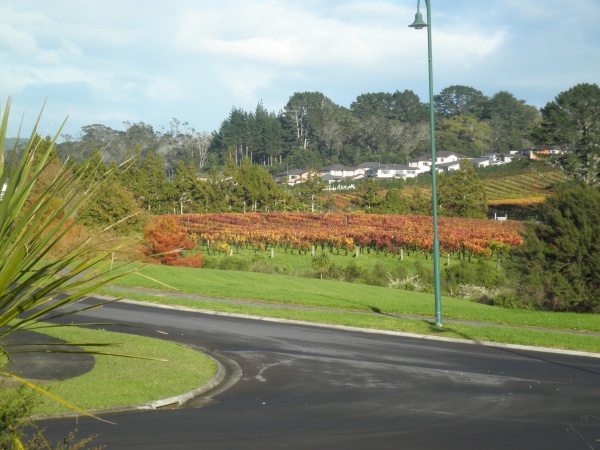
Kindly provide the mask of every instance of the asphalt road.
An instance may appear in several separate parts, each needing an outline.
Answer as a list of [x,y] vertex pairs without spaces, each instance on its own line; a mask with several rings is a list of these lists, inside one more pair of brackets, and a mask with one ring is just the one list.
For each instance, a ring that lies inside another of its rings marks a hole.
[[123,304],[116,304],[85,313],[88,318],[141,324],[168,334],[158,334],[148,330],[123,329],[213,350],[238,364],[241,369],[240,380],[227,389],[215,392],[183,409],[115,414],[105,417],[118,424],[112,425],[85,418],[41,422],[49,439],[55,441],[77,427],[80,436],[100,434],[93,442],[111,449],[306,449],[591,449],[600,449],[600,359],[594,358],[336,330],[166,310]]

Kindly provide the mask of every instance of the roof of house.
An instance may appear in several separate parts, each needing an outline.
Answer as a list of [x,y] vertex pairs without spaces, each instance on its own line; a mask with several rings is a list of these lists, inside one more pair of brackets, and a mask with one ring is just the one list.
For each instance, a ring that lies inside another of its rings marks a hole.
[[457,157],[459,159],[463,159],[467,158],[466,156],[455,152],[447,151],[436,151],[436,157],[448,157],[453,155]]
[[431,161],[431,157],[429,156],[419,156],[421,157],[414,158],[408,161],[411,162],[427,161]]
[[302,169],[301,169],[292,169],[276,174],[276,176],[299,175],[301,175],[306,173],[310,171]]
[[336,164],[331,166],[320,169],[319,171],[352,171],[356,168],[352,167],[346,166],[340,164]]
[[381,164],[377,162],[365,162],[355,166],[355,169],[365,169],[378,168]]

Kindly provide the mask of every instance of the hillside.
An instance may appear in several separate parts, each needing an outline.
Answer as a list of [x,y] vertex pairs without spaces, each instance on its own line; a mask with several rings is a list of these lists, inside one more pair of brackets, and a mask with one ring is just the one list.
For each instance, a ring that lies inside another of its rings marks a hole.
[[552,187],[565,180],[562,175],[556,172],[533,172],[526,174],[500,176],[483,180],[489,204],[494,205],[501,204],[515,200],[534,199],[544,198],[546,196],[552,194]]

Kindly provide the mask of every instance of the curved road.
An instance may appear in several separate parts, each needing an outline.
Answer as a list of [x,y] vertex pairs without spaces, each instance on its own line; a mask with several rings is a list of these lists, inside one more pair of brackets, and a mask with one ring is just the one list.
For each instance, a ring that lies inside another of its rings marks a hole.
[[42,422],[48,437],[55,441],[77,427],[79,436],[101,434],[92,443],[114,449],[267,449],[276,448],[371,449],[600,449],[600,359],[577,356],[344,331],[153,308],[121,303],[86,312],[82,319],[141,324],[165,333],[127,329],[119,331],[140,333],[209,349],[235,361],[242,369],[241,378],[228,389],[215,392],[183,409],[125,413],[105,416],[117,426],[85,418]]

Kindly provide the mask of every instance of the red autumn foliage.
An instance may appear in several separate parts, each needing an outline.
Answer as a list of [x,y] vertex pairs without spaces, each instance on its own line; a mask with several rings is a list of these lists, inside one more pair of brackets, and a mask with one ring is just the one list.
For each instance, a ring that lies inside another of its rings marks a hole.
[[162,216],[153,224],[148,225],[145,230],[145,248],[144,252],[149,262],[173,266],[188,267],[192,267],[197,268],[203,266],[203,259],[200,251],[191,256],[183,257],[181,253],[184,250],[191,250],[196,246],[188,237],[187,232],[180,227],[172,216]]

